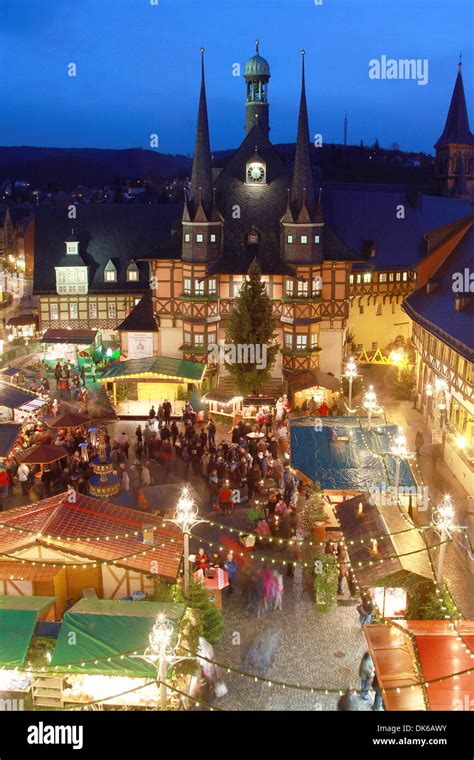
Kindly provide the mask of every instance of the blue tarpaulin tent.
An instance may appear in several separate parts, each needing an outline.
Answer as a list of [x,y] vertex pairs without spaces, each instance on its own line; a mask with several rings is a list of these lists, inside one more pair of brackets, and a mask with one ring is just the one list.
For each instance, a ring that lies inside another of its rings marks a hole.
[[[303,417],[291,420],[290,425],[292,467],[310,479],[319,482],[323,490],[363,492],[377,490],[393,487],[395,478],[395,459],[390,453],[397,430],[397,425],[373,424],[371,432],[367,428],[367,420],[354,417]],[[407,461],[401,461],[399,486],[404,487],[416,487],[416,483]]]

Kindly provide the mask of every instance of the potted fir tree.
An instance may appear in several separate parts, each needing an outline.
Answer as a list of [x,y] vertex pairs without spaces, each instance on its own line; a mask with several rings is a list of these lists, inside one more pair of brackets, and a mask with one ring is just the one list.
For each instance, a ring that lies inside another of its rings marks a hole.
[[311,537],[316,541],[321,542],[325,540],[325,528],[327,521],[324,509],[324,496],[319,483],[315,481],[311,486],[303,507],[302,516],[302,525],[305,535]]

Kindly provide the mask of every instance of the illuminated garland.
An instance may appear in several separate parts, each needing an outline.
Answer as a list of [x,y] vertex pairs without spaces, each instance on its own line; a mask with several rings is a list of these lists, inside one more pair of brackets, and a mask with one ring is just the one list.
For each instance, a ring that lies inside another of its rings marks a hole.
[[[407,556],[424,552],[429,552],[429,548],[435,548],[452,540],[449,538],[435,544],[431,547],[427,547],[400,554],[391,555],[387,557],[378,559],[373,559],[357,562],[357,566],[367,565],[371,566],[378,563],[393,561],[400,557]],[[237,553],[241,557],[250,557],[252,560],[259,559],[263,562],[270,561],[274,564],[292,565],[303,564],[304,567],[309,567],[308,563],[301,560],[288,560],[277,557],[273,557],[267,554],[261,557],[258,557],[251,553],[242,551]],[[200,541],[205,543],[212,547],[217,546],[221,552],[229,548],[200,536],[192,536]],[[352,568],[352,563],[349,561],[347,565]],[[233,551],[234,555],[238,552]]]
[[[93,567],[114,565],[128,559],[142,556],[149,552],[153,552],[166,546],[168,542],[164,542],[159,546],[150,546],[143,550],[111,560],[95,560],[83,563],[67,563],[52,561],[34,560],[27,558],[21,558],[13,554],[4,552],[0,552],[0,557],[5,557],[16,560],[19,563],[42,567],[47,567],[70,568],[75,569],[79,567],[85,568],[89,566]],[[57,547],[58,551],[69,552],[67,551],[78,553],[80,549]],[[171,538],[169,543],[174,543],[176,538]],[[48,548],[56,549],[54,546]]]

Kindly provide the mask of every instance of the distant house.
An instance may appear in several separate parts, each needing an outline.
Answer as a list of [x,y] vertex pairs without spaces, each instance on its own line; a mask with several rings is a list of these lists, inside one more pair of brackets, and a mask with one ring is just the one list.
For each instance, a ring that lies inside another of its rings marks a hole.
[[33,293],[39,297],[40,330],[44,332],[47,328],[100,329],[105,340],[118,339],[116,329],[149,288],[149,265],[139,260],[150,253],[159,258],[162,250],[168,252],[174,241],[174,227],[180,217],[181,207],[172,204],[134,207],[118,204],[78,206],[76,220],[71,221],[65,208],[41,207],[37,209],[35,221],[35,259]]

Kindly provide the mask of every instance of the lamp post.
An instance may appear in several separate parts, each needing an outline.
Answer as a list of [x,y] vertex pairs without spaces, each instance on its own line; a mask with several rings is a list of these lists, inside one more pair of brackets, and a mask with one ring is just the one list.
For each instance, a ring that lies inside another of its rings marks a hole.
[[157,678],[160,684],[160,704],[162,710],[166,710],[167,698],[167,688],[166,683],[168,666],[184,660],[195,660],[197,656],[176,656],[176,649],[179,643],[179,636],[175,632],[172,623],[161,613],[156,619],[152,629],[149,635],[149,644],[143,655],[130,655],[131,658],[140,659],[150,663],[156,668],[157,674]]
[[397,435],[394,438],[394,442],[391,451],[396,463],[395,480],[395,495],[398,502],[398,496],[400,477],[401,462],[406,460],[412,457],[412,453],[408,452],[406,439],[403,431],[399,428]]
[[184,596],[187,597],[189,590],[189,539],[192,528],[204,520],[198,519],[198,508],[189,492],[188,488],[184,488],[178,501],[173,518],[166,521],[177,525],[183,533],[184,545]]
[[367,411],[368,419],[368,430],[370,431],[372,428],[372,414],[380,409],[382,407],[379,407],[376,394],[372,385],[371,385],[365,393],[362,402],[362,407]]
[[441,541],[437,576],[438,584],[441,585],[443,579],[444,565],[447,541],[451,536],[452,531],[457,527],[457,523],[454,508],[449,495],[445,495],[433,514],[432,519],[433,525],[440,534]]
[[356,363],[353,357],[349,357],[346,366],[344,370],[344,377],[348,380],[349,386],[349,391],[348,404],[350,410],[352,407],[352,388],[353,380],[358,376]]

